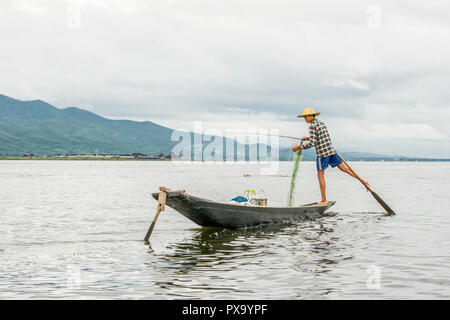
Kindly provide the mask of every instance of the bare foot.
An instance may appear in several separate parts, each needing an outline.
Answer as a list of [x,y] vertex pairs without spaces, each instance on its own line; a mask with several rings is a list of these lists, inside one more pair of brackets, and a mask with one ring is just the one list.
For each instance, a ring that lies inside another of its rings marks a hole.
[[324,205],[328,203],[328,201],[320,201],[322,202],[318,202],[317,205]]

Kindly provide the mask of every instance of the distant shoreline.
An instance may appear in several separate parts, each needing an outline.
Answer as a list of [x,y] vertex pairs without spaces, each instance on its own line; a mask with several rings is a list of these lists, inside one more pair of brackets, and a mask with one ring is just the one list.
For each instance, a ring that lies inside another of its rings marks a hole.
[[47,160],[74,161],[128,161],[169,161],[172,159],[155,159],[141,158],[143,159],[135,158],[105,158],[83,157],[28,157],[30,158],[22,157],[0,157],[0,160],[18,160],[31,161],[35,160],[38,161]]
[[[103,158],[85,157],[1,157],[0,155],[0,160],[10,160],[33,161],[42,161],[46,160],[55,161],[117,161],[172,161],[172,159],[162,158],[119,158],[107,157]],[[450,162],[450,159],[402,159],[398,160],[376,159],[346,159],[350,161],[367,162]],[[198,162],[203,162],[200,160],[189,160],[177,159],[176,162],[184,162],[182,161],[191,162],[191,161]],[[303,162],[315,162],[315,160],[311,159],[304,159]],[[280,162],[289,162],[293,160],[277,160]],[[206,160],[205,162],[214,162],[212,161]]]

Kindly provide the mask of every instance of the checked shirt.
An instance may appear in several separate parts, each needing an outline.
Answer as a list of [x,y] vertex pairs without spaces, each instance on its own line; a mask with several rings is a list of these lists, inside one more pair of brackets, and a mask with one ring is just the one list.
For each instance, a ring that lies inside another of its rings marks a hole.
[[322,121],[315,119],[309,124],[309,134],[310,140],[303,142],[303,149],[308,149],[314,146],[316,150],[317,157],[327,157],[337,153],[332,144],[326,125]]

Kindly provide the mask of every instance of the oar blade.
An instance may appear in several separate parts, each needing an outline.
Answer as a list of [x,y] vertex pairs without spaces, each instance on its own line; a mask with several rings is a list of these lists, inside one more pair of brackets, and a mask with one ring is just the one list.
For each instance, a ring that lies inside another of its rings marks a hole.
[[379,197],[374,191],[370,190],[370,191],[373,196],[386,211],[388,215],[395,215],[395,212]]

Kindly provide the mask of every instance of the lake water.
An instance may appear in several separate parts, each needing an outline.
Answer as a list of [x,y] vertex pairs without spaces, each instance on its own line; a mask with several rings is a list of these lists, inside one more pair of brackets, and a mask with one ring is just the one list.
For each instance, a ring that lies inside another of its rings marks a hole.
[[[177,164],[170,162],[99,161],[0,161],[0,299],[300,299],[450,299],[450,200],[448,188],[450,184],[450,163],[366,162],[351,162],[353,169],[370,182],[373,188],[396,212],[396,216],[384,216],[383,210],[358,181],[333,168],[326,171],[328,199],[338,201],[328,215],[317,220],[244,229],[202,229],[167,206],[160,216],[148,246],[142,240],[155,214],[156,201],[149,195],[161,186],[177,189],[185,189],[191,194],[224,202],[248,189],[264,190],[270,205],[286,205],[293,162],[279,162],[279,169],[269,175],[261,175],[261,164]],[[314,162],[301,162],[295,197],[296,205],[320,200]]]

